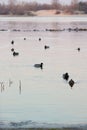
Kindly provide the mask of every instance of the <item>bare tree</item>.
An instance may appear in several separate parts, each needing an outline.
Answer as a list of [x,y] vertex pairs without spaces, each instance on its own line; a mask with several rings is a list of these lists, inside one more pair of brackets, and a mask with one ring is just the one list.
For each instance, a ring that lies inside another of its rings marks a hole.
[[17,0],[8,0],[8,5],[11,5],[12,6],[16,4]]
[[52,5],[53,9],[58,9],[60,6],[59,0],[52,0]]
[[72,0],[71,3],[73,5],[74,5],[78,4],[78,0]]
[[75,11],[79,10],[78,2],[79,4],[78,0],[72,0],[71,3],[70,7],[69,5],[71,11],[72,11],[73,14],[74,12]]
[[18,1],[14,0],[8,0],[8,2],[9,14],[15,14],[16,12],[16,2]]
[[8,14],[17,15],[30,15],[34,16],[33,10],[34,11],[46,9],[47,10],[52,9],[56,9],[57,12],[55,13],[57,14],[61,13],[61,10],[67,14],[72,14],[76,13],[80,10],[81,11],[85,11],[83,12],[87,13],[87,2],[79,2],[79,0],[71,0],[71,4],[69,5],[61,5],[61,4],[60,0],[51,0],[51,4],[41,4],[34,1],[35,2],[18,2],[18,0],[8,0],[8,4],[0,3],[0,14],[4,14],[4,15]]

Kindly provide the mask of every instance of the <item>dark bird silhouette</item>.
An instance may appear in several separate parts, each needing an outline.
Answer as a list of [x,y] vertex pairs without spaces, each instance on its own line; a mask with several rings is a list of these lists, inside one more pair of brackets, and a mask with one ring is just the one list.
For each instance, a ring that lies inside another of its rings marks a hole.
[[43,69],[43,63],[39,63],[41,64],[35,64],[34,67]]
[[12,48],[11,51],[14,52],[14,48]]
[[19,54],[19,53],[14,51],[13,54],[13,56],[18,56]]
[[70,74],[66,73],[64,74],[63,75],[63,79],[68,80],[69,79],[69,75]]
[[14,41],[12,39],[11,44],[14,44]]
[[69,81],[69,85],[71,86],[71,89],[75,83],[72,79]]
[[45,44],[44,49],[48,49],[50,47],[46,45]]
[[41,41],[41,38],[39,38],[39,41]]
[[80,48],[77,48],[78,51],[80,51]]
[[23,39],[26,40],[26,38]]

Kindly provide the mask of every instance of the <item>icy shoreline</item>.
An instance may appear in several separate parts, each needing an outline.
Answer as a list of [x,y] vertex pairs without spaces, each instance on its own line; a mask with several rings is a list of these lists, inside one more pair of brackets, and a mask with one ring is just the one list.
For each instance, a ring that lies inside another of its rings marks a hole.
[[24,129],[28,130],[29,129],[34,130],[32,129],[37,129],[44,130],[42,129],[49,130],[47,129],[51,130],[52,129],[57,130],[61,129],[59,130],[66,130],[64,129],[69,130],[67,129],[71,130],[75,129],[76,130],[81,130],[79,129],[83,130],[87,130],[87,123],[75,124],[64,124],[50,123],[44,123],[34,122],[30,120],[28,121],[15,122],[11,122],[1,121],[0,124],[0,130],[5,129],[3,130],[7,129],[5,130],[19,129],[24,130]]

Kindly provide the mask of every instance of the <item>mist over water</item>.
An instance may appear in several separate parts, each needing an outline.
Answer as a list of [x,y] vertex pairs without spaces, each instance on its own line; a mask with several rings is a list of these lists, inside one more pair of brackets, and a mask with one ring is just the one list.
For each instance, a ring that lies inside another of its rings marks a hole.
[[[45,17],[25,18],[24,19],[14,17],[16,18],[1,18],[0,21],[0,91],[1,89],[0,96],[0,127],[15,127],[42,126],[51,125],[55,126],[63,124],[86,124],[87,120],[87,59],[87,31],[77,31],[79,32],[73,31],[69,32],[67,28],[87,28],[87,19],[84,17],[79,18],[73,17],[60,17],[58,18],[54,17],[50,17],[46,19]],[[67,72],[70,74],[69,80],[72,79],[76,82],[72,89],[69,85],[68,82],[63,80],[62,75]],[[37,68],[34,67],[34,64],[39,64],[43,61],[43,69]],[[11,49],[14,48],[16,52],[19,52],[19,55],[14,57]],[[62,30],[64,31],[46,31],[47,29]],[[45,44],[49,46],[49,49],[44,49]],[[14,40],[14,44],[12,46],[11,41]],[[80,52],[76,49],[80,46]],[[38,39],[41,38],[41,41]],[[23,39],[26,38],[26,40]]]

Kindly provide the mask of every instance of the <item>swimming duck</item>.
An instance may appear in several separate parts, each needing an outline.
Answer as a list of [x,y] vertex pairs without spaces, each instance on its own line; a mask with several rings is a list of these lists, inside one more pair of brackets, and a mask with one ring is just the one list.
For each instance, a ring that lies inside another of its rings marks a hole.
[[78,51],[80,51],[80,48],[77,48]]
[[23,39],[26,40],[26,38]]
[[69,75],[70,74],[66,73],[64,74],[63,75],[63,79],[68,80],[69,79]]
[[41,64],[35,64],[34,67],[43,69],[43,63],[39,63]]
[[39,38],[39,41],[41,41],[41,38]]
[[11,44],[14,44],[14,41],[12,39]]
[[72,88],[75,83],[72,79],[69,81],[69,84]]
[[19,53],[14,51],[13,54],[13,56],[18,56],[19,54]]
[[14,48],[12,48],[11,51],[14,52]]
[[50,47],[46,45],[45,44],[44,49],[48,49]]

